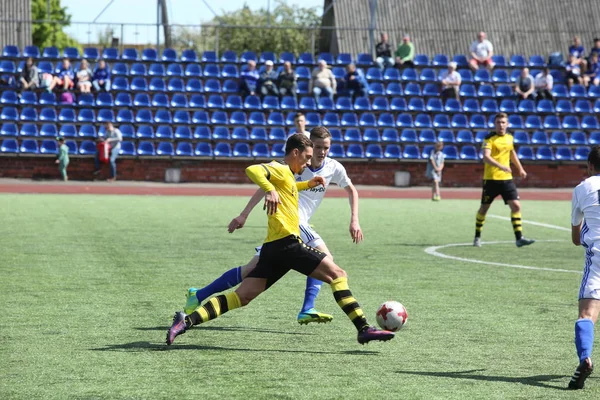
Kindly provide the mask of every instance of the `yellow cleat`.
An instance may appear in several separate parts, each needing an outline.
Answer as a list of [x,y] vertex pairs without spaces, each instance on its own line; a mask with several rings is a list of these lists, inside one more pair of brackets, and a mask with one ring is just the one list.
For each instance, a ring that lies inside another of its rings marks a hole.
[[320,323],[325,323],[329,322],[334,318],[331,315],[319,312],[313,308],[304,312],[300,312],[298,315],[297,320],[299,324]]

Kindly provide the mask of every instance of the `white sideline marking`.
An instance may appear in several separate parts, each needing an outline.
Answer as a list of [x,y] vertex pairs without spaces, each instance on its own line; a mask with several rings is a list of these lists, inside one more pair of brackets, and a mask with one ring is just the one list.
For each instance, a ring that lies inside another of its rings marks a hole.
[[[566,227],[548,224],[537,222],[527,220],[523,220],[523,222],[529,225],[533,225],[538,226],[554,229],[564,231],[571,232],[571,229]],[[488,216],[494,218],[503,220],[507,221],[511,221],[511,219],[507,217],[498,215],[488,214]]]
[[[488,265],[531,270],[536,270],[556,272],[576,273],[581,275],[580,271],[561,269],[554,269],[550,268],[536,267],[513,264],[491,262],[448,255],[438,252],[438,250],[449,247],[468,246],[472,246],[472,243],[457,243],[455,244],[449,244],[429,247],[424,250],[426,253],[437,257],[455,260],[459,261],[475,263]],[[482,245],[501,244],[509,243],[514,244],[514,241],[492,241],[490,242],[482,242]],[[563,242],[563,240],[540,240],[537,242]]]

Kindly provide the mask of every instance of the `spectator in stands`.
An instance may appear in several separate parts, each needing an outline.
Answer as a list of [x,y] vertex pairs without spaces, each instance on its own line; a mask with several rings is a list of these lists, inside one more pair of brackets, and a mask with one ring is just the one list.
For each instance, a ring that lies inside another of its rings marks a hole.
[[583,76],[583,84],[587,87],[589,87],[590,83],[597,86],[600,82],[600,70],[599,57],[599,53],[591,53],[591,54],[587,69]]
[[570,54],[568,58],[568,62],[565,68],[566,72],[567,84],[570,89],[573,83],[580,84],[582,83],[581,72],[581,68],[580,64],[577,59],[573,54]]
[[306,129],[306,119],[305,115],[301,112],[297,112],[294,117],[294,123],[295,129],[294,133],[302,133],[306,135],[308,138],[309,134],[309,133]]
[[83,59],[80,64],[80,68],[76,75],[77,79],[77,87],[81,93],[90,93],[92,86],[92,73],[89,67],[88,61],[85,59]]
[[93,79],[92,84],[96,92],[100,92],[102,90],[107,91],[111,90],[110,89],[111,78],[109,69],[107,67],[105,60],[100,60],[93,74]]
[[325,95],[333,101],[334,94],[336,90],[337,83],[332,71],[328,68],[326,63],[323,59],[318,62],[318,67],[313,70],[311,79],[309,85],[309,92],[311,92],[315,98],[317,103],[321,95]]
[[597,53],[600,58],[600,38],[594,38],[594,45],[591,50],[589,55],[588,60],[591,59],[592,55]]
[[240,87],[239,89],[243,97],[250,95],[255,95],[257,88],[257,83],[260,77],[258,72],[256,69],[256,62],[253,60],[249,60],[247,64],[247,68],[242,71],[240,75]]
[[442,73],[440,77],[442,88],[440,96],[444,102],[448,99],[453,98],[459,100],[459,95],[460,87],[462,80],[461,75],[457,71],[457,62],[450,62],[448,65],[448,70]]
[[364,73],[361,69],[357,69],[355,65],[351,63],[346,67],[345,84],[345,90],[349,96],[351,96],[353,100],[359,97],[363,97],[367,95],[368,84]]
[[579,65],[582,72],[586,71],[587,62],[584,55],[585,51],[584,47],[582,44],[580,37],[576,36],[573,39],[573,44],[569,48],[569,56],[573,56],[575,64]]
[[75,75],[69,59],[68,58],[64,58],[59,69],[58,74],[54,78],[48,89],[51,92],[57,85],[61,87],[64,91],[68,91],[74,87],[74,81]]
[[67,168],[69,164],[69,148],[65,143],[63,137],[57,137],[56,139],[58,143],[59,151],[57,158],[55,162],[58,166],[61,177],[64,182],[68,180],[67,172]]
[[[105,130],[104,141],[110,145],[110,177],[107,181],[115,181],[117,176],[116,169],[116,160],[119,154],[121,147],[122,138],[122,134],[120,130],[114,127],[111,122],[107,121],[105,124]],[[99,175],[101,166],[98,151],[95,157],[95,168],[94,175]]]
[[36,90],[39,86],[39,72],[37,66],[35,65],[32,56],[26,59],[26,63],[21,73],[20,80],[21,88],[24,90]]
[[395,67],[398,68],[406,68],[404,67],[414,68],[414,64],[415,50],[414,44],[410,40],[410,36],[406,34],[403,38],[403,43],[398,46],[395,55]]
[[265,63],[265,70],[260,74],[259,83],[260,91],[263,97],[269,95],[275,96],[279,96],[279,91],[277,86],[277,82],[278,78],[277,74],[273,67],[273,61],[267,60]]
[[539,100],[543,99],[554,100],[551,92],[553,85],[553,77],[550,73],[550,69],[547,67],[545,67],[542,72],[538,73],[535,78],[534,83],[535,88],[536,92],[536,98]]
[[481,66],[483,66],[490,70],[493,69],[494,65],[495,65],[492,60],[493,52],[493,47],[490,41],[486,37],[486,32],[479,32],[477,39],[471,44],[470,51],[471,58],[469,61],[469,65],[473,71],[477,71]]
[[381,42],[377,44],[375,48],[376,52],[376,62],[381,70],[389,67],[393,67],[395,63],[391,53],[392,49],[391,45],[388,41],[388,33],[381,33]]
[[279,90],[281,97],[288,96],[293,96],[297,100],[296,90],[297,88],[297,75],[293,69],[290,62],[286,61],[283,65],[283,70],[279,73],[278,84]]
[[518,101],[526,99],[535,99],[535,89],[534,80],[530,73],[528,68],[523,68],[520,75],[515,84],[515,91]]

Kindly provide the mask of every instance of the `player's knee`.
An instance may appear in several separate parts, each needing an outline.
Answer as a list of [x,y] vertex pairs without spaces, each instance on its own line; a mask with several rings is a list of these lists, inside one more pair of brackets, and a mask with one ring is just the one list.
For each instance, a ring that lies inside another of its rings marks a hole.
[[330,273],[330,277],[334,280],[339,278],[343,278],[347,277],[347,273],[340,267],[336,265],[331,269]]

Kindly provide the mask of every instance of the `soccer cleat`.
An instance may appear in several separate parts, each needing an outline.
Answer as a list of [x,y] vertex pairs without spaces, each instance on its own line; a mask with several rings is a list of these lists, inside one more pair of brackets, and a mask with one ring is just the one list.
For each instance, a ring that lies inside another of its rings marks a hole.
[[535,241],[534,239],[530,239],[523,237],[520,239],[516,240],[516,245],[517,247],[521,247],[533,244]]
[[475,237],[473,242],[473,246],[476,247],[481,247],[481,241],[480,237]]
[[590,358],[585,358],[579,365],[575,371],[568,385],[568,389],[573,390],[584,389],[585,380],[592,374],[593,370],[593,366],[592,362]]
[[186,304],[184,308],[184,313],[188,315],[195,311],[200,305],[200,303],[196,297],[196,293],[198,289],[191,287],[193,288],[189,288],[186,294]]
[[379,341],[387,341],[392,339],[395,335],[392,331],[380,330],[374,327],[370,326],[358,332],[357,340],[361,344],[365,344],[369,342],[374,340]]
[[176,312],[173,318],[173,323],[168,332],[167,331],[166,344],[171,345],[177,336],[186,332],[187,329],[185,320],[186,314],[182,312]]
[[306,324],[315,322],[318,323],[325,323],[330,322],[333,318],[333,316],[324,313],[318,312],[316,309],[312,308],[304,312],[300,312],[298,315],[297,320],[299,324]]

